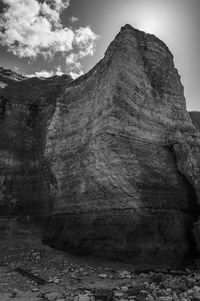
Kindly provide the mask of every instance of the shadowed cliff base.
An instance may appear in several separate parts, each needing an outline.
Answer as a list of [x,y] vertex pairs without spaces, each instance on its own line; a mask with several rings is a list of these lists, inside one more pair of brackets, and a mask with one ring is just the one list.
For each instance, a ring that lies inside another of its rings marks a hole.
[[187,111],[180,77],[173,63],[173,57],[166,45],[157,38],[126,25],[122,29],[108,48],[103,59],[87,74],[73,81],[68,76],[56,77],[48,79],[28,79],[12,73],[8,75],[5,70],[1,70],[1,88],[0,92],[1,104],[1,128],[0,133],[1,143],[1,186],[0,205],[4,217],[21,215],[30,219],[45,222],[43,241],[55,247],[85,255],[101,256],[109,259],[131,262],[139,268],[160,266],[171,267],[182,267],[197,256],[198,235],[193,236],[193,226],[197,221],[199,213],[200,195],[200,136],[198,131],[193,125]]

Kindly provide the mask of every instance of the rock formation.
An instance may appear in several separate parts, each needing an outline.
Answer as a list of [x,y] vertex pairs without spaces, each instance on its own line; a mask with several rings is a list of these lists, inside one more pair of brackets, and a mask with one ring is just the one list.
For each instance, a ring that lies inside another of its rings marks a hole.
[[69,76],[53,77],[49,79],[27,78],[12,71],[1,68],[0,71],[0,142],[0,184],[0,237],[5,234],[3,230],[8,229],[9,219],[5,221],[5,217],[9,218],[17,216],[18,220],[30,219],[30,216],[40,219],[42,215],[47,215],[47,211],[50,210],[51,203],[48,197],[48,189],[45,176],[46,170],[43,157],[46,133],[46,128],[48,125],[48,121],[54,113],[57,97],[64,87],[71,79]]
[[200,130],[200,112],[196,111],[193,111],[189,112],[190,117],[194,126],[199,130]]
[[[194,224],[193,229],[193,234],[195,241],[198,252],[200,252],[200,218],[198,218],[197,222]],[[190,112],[189,113],[190,117],[194,126],[195,126],[198,131],[200,131],[200,112],[196,111],[192,111]],[[199,199],[198,197],[198,201],[199,203]]]
[[33,219],[36,215],[45,218],[45,232],[44,241],[50,245],[81,254],[89,254],[132,262],[138,266],[179,266],[192,256],[196,256],[198,235],[193,236],[193,226],[197,221],[200,209],[200,135],[193,125],[187,112],[183,90],[178,72],[174,66],[173,57],[166,45],[157,38],[126,25],[121,30],[106,52],[104,57],[90,72],[74,81],[67,77],[58,77],[45,80],[20,78],[16,75],[5,87],[3,82],[1,91],[1,152],[2,186],[1,203],[5,213],[13,206],[18,208],[18,213],[27,212]]

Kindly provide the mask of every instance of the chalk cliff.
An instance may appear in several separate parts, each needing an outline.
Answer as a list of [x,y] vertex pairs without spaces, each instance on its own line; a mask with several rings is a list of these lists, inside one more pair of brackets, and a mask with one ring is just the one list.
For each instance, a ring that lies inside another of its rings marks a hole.
[[200,136],[187,113],[183,89],[178,72],[173,64],[173,57],[166,45],[157,38],[126,25],[122,29],[108,48],[103,59],[88,73],[73,82],[69,77],[51,78],[46,80],[19,78],[12,79],[12,89],[2,85],[1,94],[1,127],[0,131],[1,147],[2,192],[0,201],[5,213],[15,206],[21,215],[21,208],[32,216],[39,216],[45,218],[45,232],[44,241],[50,245],[81,254],[90,254],[128,261],[140,266],[180,266],[189,258],[197,255],[198,235],[193,236],[193,228],[197,221],[200,209]]

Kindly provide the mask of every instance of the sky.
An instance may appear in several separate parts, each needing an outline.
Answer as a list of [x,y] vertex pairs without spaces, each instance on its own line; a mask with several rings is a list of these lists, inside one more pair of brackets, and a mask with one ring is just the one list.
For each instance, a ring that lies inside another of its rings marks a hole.
[[75,78],[89,71],[103,56],[108,46],[123,25],[127,23],[138,29],[154,34],[166,43],[174,56],[175,64],[180,74],[184,89],[188,110],[200,110],[200,0],[75,0],[0,0],[0,66],[10,69],[22,74],[32,76],[48,76],[65,73]]

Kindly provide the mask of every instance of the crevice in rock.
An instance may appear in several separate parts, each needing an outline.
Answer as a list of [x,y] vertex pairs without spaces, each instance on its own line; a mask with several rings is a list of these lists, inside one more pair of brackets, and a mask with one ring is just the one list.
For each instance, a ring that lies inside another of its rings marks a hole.
[[192,259],[194,259],[200,256],[197,245],[194,238],[193,233],[193,227],[194,225],[197,221],[199,217],[200,213],[200,204],[199,206],[198,201],[197,194],[195,188],[192,183],[188,180],[187,175],[183,174],[178,165],[176,153],[173,144],[171,145],[166,146],[171,153],[174,159],[174,162],[176,166],[177,170],[179,174],[182,178],[184,185],[184,186],[187,190],[187,193],[189,201],[189,207],[185,210],[183,210],[184,213],[189,214],[192,216],[191,221],[188,227],[189,230],[188,241],[190,249],[190,254]]
[[30,128],[34,128],[34,127],[36,123],[36,119],[39,113],[38,105],[34,103],[31,103],[29,106],[29,116],[27,122],[27,123]]
[[0,119],[3,119],[5,115],[6,109],[6,99],[3,97],[1,97],[0,100]]

